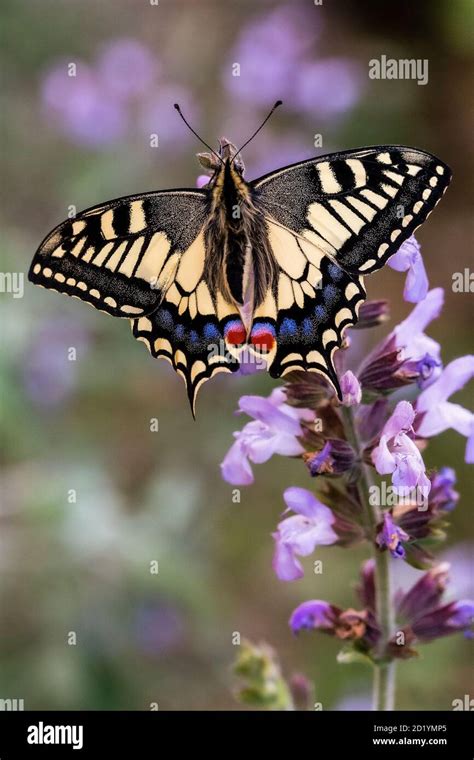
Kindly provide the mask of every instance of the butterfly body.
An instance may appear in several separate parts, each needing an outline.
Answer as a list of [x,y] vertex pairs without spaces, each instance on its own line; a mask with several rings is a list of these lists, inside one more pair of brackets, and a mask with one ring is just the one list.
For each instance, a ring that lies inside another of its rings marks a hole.
[[167,359],[185,381],[193,412],[199,386],[219,372],[237,372],[243,352],[265,362],[272,377],[279,377],[297,368],[322,373],[341,394],[332,359],[347,327],[356,323],[358,310],[366,295],[362,278],[382,267],[430,213],[449,184],[451,173],[447,166],[427,152],[400,146],[365,148],[318,157],[279,170],[247,183],[240,155],[228,140],[221,139],[219,154],[199,154],[200,161],[212,174],[205,188],[155,192],[121,198],[85,211],[55,228],[42,242],[32,262],[29,277],[34,283],[77,297],[114,316],[131,319],[133,335],[146,344],[153,356]]
[[243,170],[236,167],[231,158],[226,158],[223,164],[217,167],[210,184],[211,204],[209,219],[205,232],[206,248],[208,253],[207,281],[212,293],[220,291],[229,303],[233,302],[239,309],[247,303],[252,311],[262,302],[269,288],[274,288],[277,271],[277,267],[269,242],[263,214],[255,204],[253,190],[243,177]]

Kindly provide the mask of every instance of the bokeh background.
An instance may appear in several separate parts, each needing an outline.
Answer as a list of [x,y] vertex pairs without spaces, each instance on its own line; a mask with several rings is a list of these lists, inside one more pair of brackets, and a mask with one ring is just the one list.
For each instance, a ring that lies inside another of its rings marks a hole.
[[[337,643],[328,637],[291,637],[287,622],[291,609],[306,598],[327,598],[344,607],[353,604],[352,586],[366,549],[322,549],[324,576],[312,575],[310,558],[304,580],[284,585],[271,571],[272,532],[283,508],[282,491],[289,485],[311,486],[301,463],[278,457],[257,469],[255,486],[242,490],[240,503],[233,503],[231,487],[220,479],[219,464],[242,420],[233,416],[239,395],[250,392],[269,393],[274,383],[268,376],[218,377],[201,392],[196,423],[191,418],[182,383],[166,363],[157,362],[131,337],[127,321],[114,320],[75,301],[31,286],[25,276],[24,298],[1,293],[2,329],[1,370],[2,418],[0,546],[0,698],[24,698],[26,709],[147,709],[153,701],[162,709],[241,709],[232,696],[233,632],[277,648],[285,674],[304,672],[315,684],[315,697],[326,709],[363,706],[370,689],[370,673],[361,666],[336,665]],[[468,221],[473,168],[469,145],[469,94],[473,86],[468,34],[473,7],[469,0],[380,3],[364,0],[284,2],[152,0],[3,0],[0,49],[5,88],[2,121],[1,272],[26,272],[38,243],[74,206],[79,210],[104,200],[141,191],[195,185],[199,167],[193,154],[202,149],[171,108],[177,100],[195,128],[214,145],[221,134],[243,143],[278,97],[286,102],[244,154],[248,177],[321,152],[391,142],[419,146],[437,154],[453,168],[455,182],[419,236],[431,284],[446,288],[446,307],[430,333],[442,343],[444,362],[468,351],[472,340],[472,294],[451,292],[452,274],[472,265],[472,234]],[[450,709],[452,700],[470,692],[468,641],[455,636],[424,647],[420,659],[400,665],[397,707],[408,709]],[[464,440],[448,432],[428,447],[427,466],[455,466],[462,495],[446,545],[459,594],[468,595],[472,492],[463,460]],[[370,80],[367,61],[380,56],[429,59],[429,82]],[[402,300],[403,276],[388,269],[368,281],[369,297],[391,297],[393,325],[410,310]],[[364,339],[367,347],[386,331],[379,327]],[[322,134],[323,149],[314,149],[314,134]],[[149,573],[153,560],[159,563],[159,575]],[[70,347],[76,348],[77,361],[67,359]],[[240,77],[232,76],[234,62],[241,65]],[[159,421],[159,432],[149,431],[154,417]],[[467,388],[457,399],[468,404]]]

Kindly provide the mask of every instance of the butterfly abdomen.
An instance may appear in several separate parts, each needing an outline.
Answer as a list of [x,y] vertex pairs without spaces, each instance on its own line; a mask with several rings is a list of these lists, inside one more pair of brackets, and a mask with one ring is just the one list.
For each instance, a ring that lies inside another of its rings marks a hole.
[[228,302],[242,306],[248,297],[250,282],[255,307],[263,300],[267,291],[277,281],[277,268],[271,264],[273,260],[264,223],[261,215],[255,207],[249,186],[232,164],[226,162],[220,169],[213,185],[211,215],[205,233],[208,254],[207,279],[210,290],[214,293],[219,291]]

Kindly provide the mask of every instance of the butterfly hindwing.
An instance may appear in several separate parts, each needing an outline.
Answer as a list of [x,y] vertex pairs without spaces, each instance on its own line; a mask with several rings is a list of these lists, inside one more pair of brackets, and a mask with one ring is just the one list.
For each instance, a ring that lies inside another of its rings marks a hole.
[[381,268],[425,219],[439,200],[449,184],[451,173],[448,167],[435,157],[420,150],[395,146],[382,146],[332,154],[305,161],[285,168],[254,181],[251,185],[256,195],[256,203],[280,224],[298,234],[304,236],[335,260],[347,272],[354,274],[367,274]]
[[340,397],[340,389],[332,359],[335,350],[341,346],[345,329],[357,322],[358,309],[366,296],[362,277],[350,274],[310,241],[283,227],[271,219],[267,219],[268,238],[274,255],[280,267],[277,285],[273,296],[269,295],[256,312],[251,333],[258,347],[258,336],[274,335],[274,342],[270,348],[263,346],[266,362],[271,376],[277,378],[297,369],[317,372],[327,377]]
[[206,213],[206,193],[196,190],[160,192],[122,198],[87,210],[56,227],[41,244],[31,264],[29,279],[36,284],[76,297],[114,316],[127,317],[144,315],[156,309],[185,251],[191,247],[203,225]]
[[167,291],[159,308],[149,315],[131,321],[133,336],[145,343],[153,357],[166,359],[184,379],[193,415],[195,411],[195,402],[198,391],[204,382],[220,372],[234,372],[239,369],[238,354],[235,348],[230,348],[228,343],[233,331],[240,331],[242,343],[244,339],[240,317],[235,308],[225,302],[220,294],[212,296],[204,277],[204,268],[202,257],[190,249],[189,263],[186,267],[186,278],[180,277],[181,263]]

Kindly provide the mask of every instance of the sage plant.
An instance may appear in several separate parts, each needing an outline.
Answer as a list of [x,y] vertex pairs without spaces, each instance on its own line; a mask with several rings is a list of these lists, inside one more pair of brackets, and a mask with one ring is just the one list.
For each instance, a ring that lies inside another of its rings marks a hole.
[[[474,356],[463,356],[443,367],[440,345],[424,332],[432,320],[441,314],[444,293],[441,288],[429,289],[418,242],[412,236],[389,262],[394,269],[407,272],[404,297],[416,306],[355,368],[356,350],[350,331],[335,358],[343,399],[341,403],[326,380],[319,374],[295,371],[285,377],[285,385],[274,389],[269,397],[242,396],[238,410],[253,419],[234,435],[235,439],[222,464],[222,477],[232,485],[250,485],[254,478],[252,465],[265,462],[275,455],[301,458],[303,485],[289,484],[282,497],[287,507],[272,536],[275,544],[273,569],[282,582],[295,582],[305,574],[301,559],[313,554],[319,545],[338,545],[348,549],[365,541],[372,556],[363,564],[354,608],[343,609],[334,601],[315,599],[302,602],[290,615],[290,626],[295,635],[304,630],[317,631],[340,639],[344,645],[338,661],[364,660],[374,667],[373,709],[382,710],[394,709],[396,661],[415,656],[417,645],[460,632],[470,636],[474,612],[473,601],[444,599],[449,580],[449,564],[437,564],[432,550],[445,539],[448,519],[458,500],[455,471],[447,465],[428,473],[422,455],[430,439],[451,427],[467,439],[466,462],[474,463],[474,414],[448,399],[474,376]],[[388,320],[389,308],[387,301],[368,301],[361,307],[356,329],[369,329]],[[403,561],[425,572],[412,588],[404,592],[397,588],[397,569]]]

